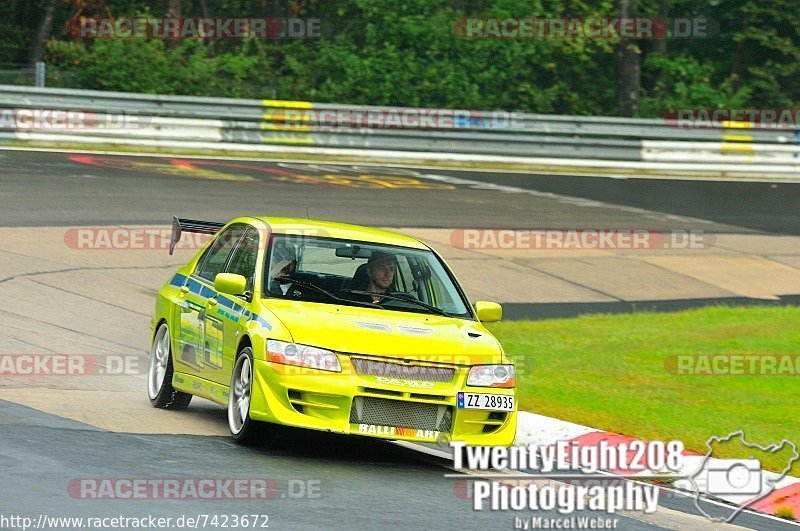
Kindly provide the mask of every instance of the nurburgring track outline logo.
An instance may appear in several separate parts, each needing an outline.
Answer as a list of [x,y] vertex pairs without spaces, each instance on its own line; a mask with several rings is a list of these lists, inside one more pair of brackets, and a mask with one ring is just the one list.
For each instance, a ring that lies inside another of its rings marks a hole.
[[[710,437],[706,443],[708,451],[697,470],[687,477],[695,491],[694,502],[696,507],[705,517],[714,522],[723,523],[729,523],[742,511],[754,503],[764,498],[775,490],[775,485],[784,478],[800,458],[796,444],[784,439],[778,444],[763,446],[746,441],[744,430],[737,430],[722,438],[715,436]],[[708,465],[713,451],[712,443],[718,444],[728,442],[738,435],[743,446],[769,453],[775,453],[787,446],[792,449],[794,455],[788,462],[777,478],[772,479],[762,476],[760,462],[755,459],[729,459],[719,460],[727,463],[727,469],[718,465],[726,463],[716,463],[713,469]],[[707,477],[706,490],[710,490],[709,484],[720,479],[728,482],[728,486],[732,491],[725,494],[754,494],[756,496],[739,505],[727,518],[715,517],[709,514],[701,507],[700,500],[701,490],[696,479],[705,472]],[[731,473],[737,469],[742,470],[750,476],[745,478],[744,484],[739,487],[731,480]],[[754,479],[758,481],[758,490],[754,493],[750,490]],[[725,478],[720,478],[715,476],[721,476],[724,471]],[[753,461],[757,462],[757,466],[753,466]],[[712,472],[716,473],[712,479]]]

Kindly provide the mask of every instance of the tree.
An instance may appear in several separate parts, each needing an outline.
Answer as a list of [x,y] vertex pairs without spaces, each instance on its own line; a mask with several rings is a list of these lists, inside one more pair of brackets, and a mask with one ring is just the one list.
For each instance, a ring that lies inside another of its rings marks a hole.
[[[639,106],[641,93],[641,50],[635,39],[628,36],[622,36],[615,50],[616,64],[616,85],[618,109],[620,115],[630,117],[635,115]],[[616,0],[617,17],[624,21],[635,17],[636,11],[636,0]]]
[[[516,110],[546,113],[599,115],[662,116],[672,107],[800,107],[800,11],[795,0],[532,0],[350,0],[346,2],[314,0],[4,0],[0,4],[0,61],[18,63],[43,57],[50,67],[49,85],[179,94],[301,100],[361,104]],[[169,43],[150,39],[78,38],[68,32],[68,22],[77,16],[116,19],[139,17],[273,17],[296,16],[322,20],[321,37],[305,39],[177,39]],[[512,19],[563,20],[634,18],[638,16],[687,21],[708,20],[708,35],[656,35],[654,42],[628,36],[612,39],[577,33],[569,38],[493,38],[466,38],[455,29],[468,18],[479,21]]]
[[44,4],[43,15],[31,50],[30,59],[31,66],[41,60],[44,54],[45,44],[50,35],[53,25],[54,14],[57,0],[44,0]]

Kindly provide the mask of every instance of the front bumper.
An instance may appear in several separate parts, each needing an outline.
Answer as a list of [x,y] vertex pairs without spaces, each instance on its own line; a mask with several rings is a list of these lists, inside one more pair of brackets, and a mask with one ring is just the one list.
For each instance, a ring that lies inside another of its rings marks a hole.
[[384,378],[357,373],[349,358],[340,354],[342,373],[326,372],[254,359],[254,377],[249,416],[253,419],[304,428],[396,440],[445,443],[450,440],[464,441],[468,445],[512,445],[516,433],[517,412],[500,412],[457,408],[457,392],[462,391],[514,395],[514,389],[466,387],[468,367],[457,367],[452,382]]

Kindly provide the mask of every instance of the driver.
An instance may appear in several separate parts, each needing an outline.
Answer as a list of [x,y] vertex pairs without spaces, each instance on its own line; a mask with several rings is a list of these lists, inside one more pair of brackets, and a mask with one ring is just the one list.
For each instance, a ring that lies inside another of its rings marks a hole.
[[396,267],[395,257],[393,254],[378,250],[373,251],[367,263],[366,273],[369,280],[367,291],[377,294],[372,296],[372,302],[377,304],[381,299],[380,294],[386,293],[393,284]]

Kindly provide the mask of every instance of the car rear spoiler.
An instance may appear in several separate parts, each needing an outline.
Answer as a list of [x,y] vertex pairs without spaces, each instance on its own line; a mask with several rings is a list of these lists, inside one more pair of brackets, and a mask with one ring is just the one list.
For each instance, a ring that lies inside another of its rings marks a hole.
[[170,239],[169,254],[172,255],[175,247],[180,239],[183,232],[190,232],[214,235],[226,224],[217,222],[205,221],[180,218],[173,216],[172,230]]

